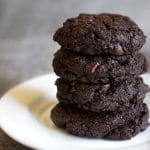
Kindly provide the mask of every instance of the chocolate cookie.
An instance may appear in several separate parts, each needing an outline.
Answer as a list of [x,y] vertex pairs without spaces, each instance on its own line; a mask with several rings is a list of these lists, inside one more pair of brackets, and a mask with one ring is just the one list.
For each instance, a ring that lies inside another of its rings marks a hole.
[[107,135],[112,130],[118,128],[118,127],[126,124],[126,122],[133,120],[137,117],[147,108],[145,104],[137,105],[132,105],[130,109],[129,110],[120,112],[121,111],[111,112],[105,112],[97,113],[93,112],[85,111],[78,109],[72,105],[72,106],[69,105],[57,104],[53,109],[51,113],[51,118],[54,123],[57,127],[62,128],[68,132],[74,135],[88,137],[103,137]]
[[121,126],[116,129],[114,129],[105,136],[106,139],[121,140],[131,139],[132,137],[136,135],[141,131],[145,130],[148,127],[149,123],[148,124],[149,114],[148,109],[146,109],[142,112],[141,113],[140,117],[138,117],[134,120],[130,121],[125,125]]
[[109,84],[91,84],[75,81],[71,81],[59,78],[56,82],[57,88],[57,97],[60,103],[71,104],[75,105],[76,106],[81,109],[99,112],[102,111],[110,111],[121,110],[123,111],[129,108],[132,104],[142,103],[143,100],[145,96],[145,93],[149,91],[149,87],[143,83],[143,82],[142,78],[135,78],[122,81],[114,82],[113,82]]
[[136,76],[137,76],[145,72],[147,68],[147,65],[145,57],[141,54],[130,55],[120,56],[93,56],[82,54],[71,53],[65,50],[59,50],[55,55],[53,62],[53,65],[55,73],[62,78],[69,80],[79,80],[83,82],[89,82],[98,83],[102,82],[103,83],[107,83],[113,80],[113,81],[122,80]]
[[142,47],[145,43],[146,39],[145,35],[135,22],[132,21],[129,17],[116,14],[103,13],[98,15],[94,14],[81,14],[75,18],[67,19],[67,21],[63,23],[63,27],[59,28],[56,32],[53,39],[59,43],[63,48],[63,49],[67,49],[70,51],[81,52],[86,54],[97,55],[122,55],[131,54],[135,53],[142,48]]

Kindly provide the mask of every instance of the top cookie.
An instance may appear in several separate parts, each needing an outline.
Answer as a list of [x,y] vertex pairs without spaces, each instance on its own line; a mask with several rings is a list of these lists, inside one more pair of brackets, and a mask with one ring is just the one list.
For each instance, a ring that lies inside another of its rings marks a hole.
[[67,19],[67,21],[63,23],[63,27],[59,28],[56,32],[53,39],[59,43],[64,49],[72,50],[76,52],[84,53],[92,55],[121,55],[132,54],[138,51],[145,44],[146,38],[144,34],[137,24],[128,17],[117,14],[101,13],[103,14],[81,14],[77,17],[69,19]]

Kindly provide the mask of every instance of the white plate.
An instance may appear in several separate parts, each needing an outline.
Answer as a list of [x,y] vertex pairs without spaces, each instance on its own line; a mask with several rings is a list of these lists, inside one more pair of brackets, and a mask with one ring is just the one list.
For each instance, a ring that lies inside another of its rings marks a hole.
[[[55,127],[51,121],[49,115],[50,117],[50,111],[57,102],[55,95],[56,95],[56,87],[53,85],[57,77],[53,74],[49,74],[35,78],[31,80],[21,84],[11,90],[3,96],[0,102],[0,125],[3,130],[10,136],[17,141],[25,145],[35,149],[48,150],[85,150],[117,150],[115,149],[124,150],[150,150],[150,127],[146,130],[130,140],[124,141],[110,141],[99,139],[92,139],[82,138],[70,135]],[[145,82],[150,85],[150,75],[145,73],[144,78]],[[150,104],[150,100],[147,99],[150,98],[150,95],[146,95],[145,101]]]

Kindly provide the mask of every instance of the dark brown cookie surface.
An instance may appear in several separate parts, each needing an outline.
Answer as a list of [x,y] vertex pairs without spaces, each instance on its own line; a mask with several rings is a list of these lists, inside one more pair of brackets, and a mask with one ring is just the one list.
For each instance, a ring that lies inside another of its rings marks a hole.
[[132,54],[136,52],[140,49],[141,49],[145,42],[145,37],[142,31],[137,25],[136,23],[132,21],[129,17],[116,14],[102,13],[104,14],[81,14],[77,17],[69,19],[68,18],[66,22],[64,22],[63,27],[59,28],[56,32],[54,36],[54,40],[58,42],[64,49],[68,49],[70,51],[72,50],[76,52],[79,52],[87,54],[96,55],[110,55],[121,55]]
[[69,80],[79,80],[83,82],[103,83],[107,83],[113,80],[114,81],[120,80],[128,78],[133,78],[131,77],[137,76],[145,72],[147,68],[147,64],[145,58],[142,54],[129,55],[121,56],[93,56],[81,54],[72,53],[65,50],[60,50],[55,54],[53,62],[54,72],[59,76],[62,78]]
[[51,118],[54,123],[57,127],[61,128],[74,135],[88,137],[98,137],[100,138],[106,136],[112,130],[117,128],[120,126],[124,125],[129,121],[134,120],[135,118],[140,116],[141,112],[148,108],[147,107],[145,104],[133,106],[127,111],[118,112],[120,111],[114,112],[107,112],[95,113],[87,111],[80,110],[76,108],[73,106],[58,104],[53,108],[53,109],[51,113]]
[[91,84],[75,81],[71,81],[59,78],[56,82],[57,88],[57,97],[60,103],[71,104],[72,104],[76,106],[81,109],[92,111],[100,112],[101,111],[108,111],[123,110],[121,111],[128,109],[131,105],[139,103],[143,103],[142,102],[145,96],[145,93],[149,91],[149,87],[143,83],[143,82],[142,78],[138,78],[128,79],[123,81],[113,82],[109,84]]
[[149,124],[148,120],[149,118],[149,114],[148,109],[145,109],[142,113],[141,111],[141,115],[134,120],[130,121],[125,125],[121,126],[116,129],[114,129],[105,136],[106,139],[121,140],[123,140],[130,139],[136,135],[140,132],[145,130],[148,126]]

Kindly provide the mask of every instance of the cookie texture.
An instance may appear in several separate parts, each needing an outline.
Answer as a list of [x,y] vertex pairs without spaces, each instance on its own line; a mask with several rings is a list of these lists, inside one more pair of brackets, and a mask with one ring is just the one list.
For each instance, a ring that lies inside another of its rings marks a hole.
[[54,108],[51,113],[51,118],[54,123],[57,127],[61,128],[74,135],[88,137],[95,137],[100,138],[105,136],[109,134],[112,130],[124,125],[128,122],[134,120],[138,117],[140,116],[140,114],[148,107],[144,104],[140,105],[132,105],[130,109],[126,111],[118,112],[120,111],[112,112],[103,112],[97,113],[86,111],[81,110],[76,108],[76,107],[69,105],[57,104]]
[[106,83],[112,81],[123,80],[128,78],[132,78],[141,74],[147,71],[147,63],[145,58],[144,55],[139,53],[134,55],[116,56],[93,56],[82,54],[70,53],[69,51],[60,49],[54,56],[53,64],[54,72],[59,76],[62,78],[69,80],[79,80],[83,82],[101,83]]
[[104,84],[94,84],[75,81],[70,81],[60,78],[61,79],[57,79],[56,83],[57,89],[57,97],[60,103],[68,104],[72,104],[81,109],[92,111],[100,112],[101,111],[113,111],[118,110],[123,111],[127,109],[132,105],[136,105],[137,104],[142,103],[143,100],[145,96],[145,93],[149,91],[149,87],[143,83],[143,82],[142,78],[137,78],[129,79],[122,81],[115,82]]
[[105,136],[104,138],[108,139],[117,140],[125,140],[130,139],[136,135],[141,131],[144,131],[149,125],[148,121],[149,117],[149,113],[147,107],[146,109],[142,111],[139,117],[138,117],[134,120],[130,121],[125,125],[119,127],[115,129],[114,129]]
[[97,14],[81,14],[77,17],[68,19],[63,23],[63,27],[59,28],[56,32],[53,39],[59,43],[63,48],[64,49],[68,49],[69,51],[73,51],[81,53],[89,54],[94,55],[117,55],[117,56],[136,53],[139,49],[140,50],[145,43],[146,39],[145,35],[135,22],[130,19],[129,17],[117,14],[104,13],[96,15]]

